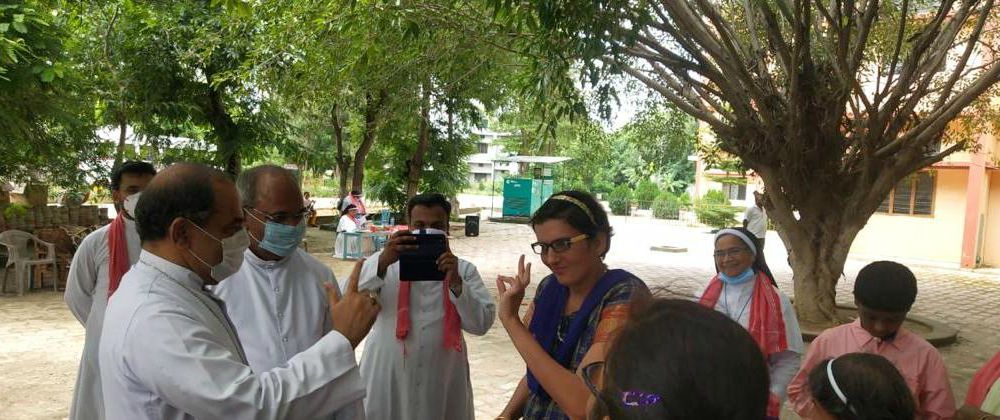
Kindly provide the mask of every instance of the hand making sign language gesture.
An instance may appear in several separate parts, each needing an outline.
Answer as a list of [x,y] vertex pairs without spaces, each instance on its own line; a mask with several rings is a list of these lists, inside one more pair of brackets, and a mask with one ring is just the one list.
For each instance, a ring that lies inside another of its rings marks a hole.
[[509,322],[521,322],[519,315],[519,309],[524,297],[526,288],[530,283],[530,279],[531,263],[525,264],[525,256],[521,255],[518,262],[518,269],[517,273],[514,277],[498,275],[496,282],[498,291],[499,303],[498,313],[501,321],[506,327]]
[[381,308],[376,295],[369,291],[359,292],[358,288],[360,272],[365,260],[361,259],[356,263],[350,276],[347,289],[341,298],[332,284],[323,284],[326,290],[330,308],[330,314],[333,321],[333,328],[347,338],[354,349],[371,329]]

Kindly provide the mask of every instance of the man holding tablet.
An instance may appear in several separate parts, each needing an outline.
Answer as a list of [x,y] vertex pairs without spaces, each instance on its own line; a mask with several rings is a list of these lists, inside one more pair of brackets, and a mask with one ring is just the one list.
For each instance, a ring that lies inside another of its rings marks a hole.
[[377,295],[383,306],[365,346],[360,368],[367,387],[366,418],[407,420],[438,419],[474,419],[474,410],[467,351],[461,331],[483,336],[495,320],[495,304],[476,267],[452,254],[446,238],[451,208],[448,198],[436,193],[419,194],[408,201],[407,210],[410,230],[395,233],[383,251],[370,256],[362,269],[359,289],[368,290]]

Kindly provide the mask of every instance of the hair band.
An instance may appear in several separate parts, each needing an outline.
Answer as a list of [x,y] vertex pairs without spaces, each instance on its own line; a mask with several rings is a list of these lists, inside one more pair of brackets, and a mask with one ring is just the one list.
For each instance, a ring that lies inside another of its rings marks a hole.
[[757,254],[757,249],[754,241],[750,239],[747,235],[740,231],[735,229],[727,228],[718,231],[715,237],[716,243],[720,237],[724,235],[732,235],[737,237],[743,241],[750,249],[755,258]]
[[853,410],[848,403],[846,396],[840,388],[835,379],[832,369],[833,362],[837,359],[835,358],[829,361],[826,368],[828,380],[830,383],[835,393],[842,402],[846,406],[853,412]]
[[549,198],[551,199],[560,200],[564,201],[569,202],[575,205],[585,212],[591,222],[597,227],[597,223],[592,213],[588,207],[584,203],[577,199],[573,197],[565,195],[556,195]]

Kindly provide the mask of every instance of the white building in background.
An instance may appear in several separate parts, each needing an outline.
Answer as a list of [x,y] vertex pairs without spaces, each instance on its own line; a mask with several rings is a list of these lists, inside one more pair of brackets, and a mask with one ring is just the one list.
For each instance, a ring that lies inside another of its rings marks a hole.
[[472,131],[476,142],[476,151],[466,159],[470,169],[469,178],[470,184],[475,185],[481,182],[491,183],[494,179],[499,180],[508,175],[518,173],[518,164],[514,162],[500,162],[494,163],[495,159],[508,156],[500,140],[506,137],[513,137],[511,133],[496,132],[486,129]]

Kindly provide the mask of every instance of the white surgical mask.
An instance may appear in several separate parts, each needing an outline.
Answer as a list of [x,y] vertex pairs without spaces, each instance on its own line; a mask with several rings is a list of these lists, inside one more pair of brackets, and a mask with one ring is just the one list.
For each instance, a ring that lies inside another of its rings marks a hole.
[[204,261],[203,259],[189,250],[196,259],[211,269],[210,274],[212,278],[217,282],[221,282],[235,273],[239,270],[244,260],[244,253],[248,248],[250,244],[250,240],[246,230],[241,229],[229,237],[220,240],[196,224],[192,223],[194,226],[213,239],[219,242],[222,248],[222,260],[213,266]]
[[136,207],[140,197],[141,192],[137,192],[126,197],[123,202],[123,208],[127,213],[131,217],[134,219],[136,215]]

